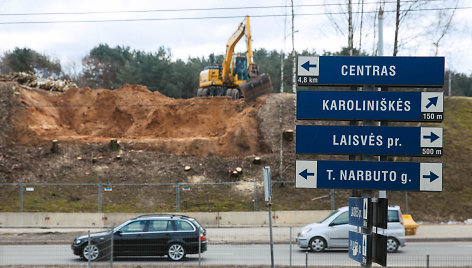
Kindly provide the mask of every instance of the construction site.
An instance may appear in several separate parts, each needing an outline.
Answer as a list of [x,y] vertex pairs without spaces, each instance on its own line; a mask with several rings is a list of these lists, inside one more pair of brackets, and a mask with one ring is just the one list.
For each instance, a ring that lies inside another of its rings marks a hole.
[[[135,188],[123,186],[119,184],[194,183],[181,211],[211,211],[252,210],[256,201],[256,210],[265,210],[262,171],[263,166],[271,166],[274,181],[273,200],[275,210],[301,210],[330,209],[330,191],[321,189],[296,189],[294,184],[295,138],[292,132],[295,126],[294,95],[272,93],[263,95],[251,101],[226,97],[211,97],[184,99],[173,99],[139,85],[126,85],[115,90],[72,87],[66,90],[54,90],[24,85],[13,79],[0,82],[0,101],[1,117],[0,142],[1,212],[18,212],[18,183],[30,184],[81,183],[101,183],[115,185],[113,195],[109,195],[103,210],[107,212],[158,212],[175,210],[175,188],[160,191],[150,187]],[[445,98],[445,120],[442,124],[447,137],[443,158],[445,177],[443,193],[409,193],[409,211],[417,220],[434,222],[466,220],[472,209],[469,201],[471,196],[470,179],[471,166],[467,157],[471,152],[471,142],[472,99],[464,97]],[[35,212],[45,211],[58,212],[96,212],[96,188],[79,187],[37,187],[25,201],[24,211]],[[389,201],[402,207],[406,206],[403,192],[388,191]],[[336,206],[346,205],[350,190],[335,190]],[[222,187],[203,184],[210,182],[239,182],[236,184]],[[257,182],[258,200],[254,200],[253,181]],[[449,206],[450,202],[460,203],[460,206]],[[333,156],[334,159],[343,160],[342,156]],[[322,159],[328,156],[317,156]]]

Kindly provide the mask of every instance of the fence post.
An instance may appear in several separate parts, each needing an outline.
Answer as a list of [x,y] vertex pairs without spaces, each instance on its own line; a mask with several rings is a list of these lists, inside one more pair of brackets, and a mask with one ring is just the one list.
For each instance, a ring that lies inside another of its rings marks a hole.
[[305,252],[305,267],[308,268],[308,252]]
[[254,211],[257,211],[258,207],[257,200],[257,182],[258,181],[254,180]]
[[430,266],[430,256],[428,253],[426,256],[426,267],[429,268]]
[[180,191],[179,182],[176,182],[175,186],[176,188],[176,212],[180,212]]
[[111,230],[111,239],[110,256],[110,268],[113,268],[113,262],[114,246],[114,225],[112,225]]
[[24,188],[24,184],[22,181],[19,185],[20,195],[19,208],[20,212],[23,212],[23,204],[24,200],[23,199]]
[[334,211],[335,209],[335,190],[333,189],[330,190],[331,204],[331,211]]
[[88,247],[87,256],[88,268],[91,268],[91,262],[90,258],[91,252],[91,241],[90,230],[88,230]]
[[289,238],[290,248],[289,246],[290,251],[289,260],[289,267],[292,267],[292,226],[290,226]]
[[100,183],[102,182],[98,183],[98,213],[101,213],[102,211],[102,189],[101,191],[102,187],[102,183]]
[[202,234],[201,231],[201,227],[198,227],[199,231],[198,240],[198,268],[202,267],[201,266],[201,238]]

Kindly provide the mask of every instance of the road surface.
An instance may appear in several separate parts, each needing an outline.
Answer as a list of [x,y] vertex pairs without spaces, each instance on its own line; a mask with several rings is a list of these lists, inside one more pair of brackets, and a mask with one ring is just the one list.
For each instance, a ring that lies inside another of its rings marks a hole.
[[[472,266],[472,242],[446,242],[428,243],[418,242],[416,243],[408,243],[406,247],[402,248],[396,253],[388,254],[387,262],[388,266],[426,266],[429,254],[429,266]],[[0,265],[30,264],[85,264],[78,257],[73,254],[69,245],[1,245],[0,250]],[[222,244],[216,245],[209,245],[208,251],[202,254],[201,264],[238,265],[270,265],[270,246],[265,244],[235,245]],[[310,265],[343,266],[360,266],[354,261],[349,259],[347,250],[334,250],[321,253],[314,253],[301,250],[295,245],[292,246],[292,254],[290,258],[290,244],[275,244],[274,249],[274,261],[276,265],[289,265],[291,260],[293,265],[304,266],[306,261]],[[158,264],[167,265],[176,264],[163,257],[155,258],[115,258],[114,263],[131,264]],[[188,255],[185,262],[198,264],[198,255]]]

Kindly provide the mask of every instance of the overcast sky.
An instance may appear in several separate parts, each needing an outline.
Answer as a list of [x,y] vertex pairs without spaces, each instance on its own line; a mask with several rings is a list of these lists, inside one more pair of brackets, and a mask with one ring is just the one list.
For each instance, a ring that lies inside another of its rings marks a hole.
[[[209,53],[223,54],[227,40],[237,28],[245,15],[251,16],[251,24],[253,47],[290,52],[292,48],[291,37],[291,0],[241,0],[237,1],[195,0],[154,1],[146,0],[0,0],[0,53],[19,47],[27,47],[54,58],[60,59],[64,68],[71,68],[74,62],[79,65],[81,59],[94,47],[101,43],[105,43],[113,47],[119,45],[149,52],[156,51],[161,46],[170,49],[174,60],[178,58],[185,60],[189,57],[208,57]],[[441,30],[452,10],[446,9],[457,7],[450,29],[439,44],[438,56],[446,56],[446,68],[467,74],[472,74],[472,0],[431,0],[428,4],[416,6],[407,16],[403,22],[400,32],[401,44],[398,56],[435,56],[435,48],[433,44],[441,34]],[[348,2],[338,0],[334,1],[322,0],[294,0],[294,13],[295,47],[297,51],[307,50],[319,53],[339,51],[343,46],[347,46],[347,7],[333,4]],[[379,7],[378,0],[364,0],[364,14],[362,22],[362,35],[359,34],[361,26],[360,9],[359,5],[354,5],[355,48],[361,47],[366,53],[373,54],[377,46],[376,11]],[[384,55],[392,55],[394,34],[394,0],[382,0],[385,4],[384,37]],[[244,50],[243,41],[237,47],[238,52]],[[412,2],[403,1],[405,8]]]

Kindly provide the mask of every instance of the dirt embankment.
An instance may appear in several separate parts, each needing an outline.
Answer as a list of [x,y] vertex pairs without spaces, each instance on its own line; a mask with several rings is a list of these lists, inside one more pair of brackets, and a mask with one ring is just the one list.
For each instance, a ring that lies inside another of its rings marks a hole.
[[37,145],[51,140],[85,142],[108,142],[112,139],[117,139],[122,142],[138,144],[148,149],[176,155],[185,155],[205,157],[210,156],[228,157],[260,153],[261,148],[257,124],[257,112],[264,100],[260,99],[250,105],[243,102],[224,98],[171,99],[157,92],[150,92],[146,87],[137,85],[125,85],[115,90],[80,88],[73,88],[63,93],[21,88],[19,90],[22,109],[11,118],[17,134],[13,138],[13,144],[26,146]]
[[[128,85],[116,90],[77,88],[59,92],[22,88],[14,82],[0,82],[0,182],[83,183],[143,183],[247,181],[262,180],[262,166],[271,166],[273,180],[294,180],[295,141],[280,141],[282,129],[293,129],[295,118],[293,94],[269,94],[249,104],[224,98],[201,99],[195,98],[186,100],[169,98],[140,86]],[[472,145],[472,99],[464,97],[447,97],[445,101],[444,121],[438,125],[444,128],[444,154],[441,159],[431,158],[399,157],[396,161],[419,162],[443,162],[443,192],[408,192],[408,210],[416,220],[436,222],[445,221],[463,221],[471,218],[472,208],[471,165]],[[208,203],[220,211],[252,209],[253,183],[248,183],[246,188],[206,186],[199,196],[196,185],[188,195],[187,208],[182,204],[182,209],[198,211],[201,204],[192,204],[204,195]],[[329,189],[297,189],[291,184],[280,183],[273,186],[274,209],[291,210],[330,209]],[[80,195],[71,189],[72,194],[52,189],[52,193],[42,194],[35,202],[39,204],[42,199],[49,205],[63,202],[70,210],[76,199],[85,198],[90,191],[82,188],[87,194]],[[0,188],[0,211],[14,211],[18,208],[16,186]],[[172,189],[149,204],[140,205],[141,211],[167,211],[175,205],[168,202],[176,195]],[[400,205],[405,213],[407,205],[405,193],[401,191],[389,191],[387,195],[391,205]],[[345,205],[352,191],[336,189],[336,207]],[[155,196],[152,189],[146,192],[127,191],[128,198],[135,196]],[[111,151],[107,145],[112,138],[121,141],[119,152]],[[347,160],[347,156],[315,155],[313,159]],[[262,187],[258,187],[258,209],[265,209]],[[239,177],[231,177],[227,171],[241,166],[244,171]],[[59,140],[59,153],[51,153],[51,142],[55,139]],[[30,211],[44,211],[43,207],[29,200]],[[109,202],[114,205],[127,198],[121,194]],[[252,155],[261,155],[262,164],[252,163]],[[91,195],[86,204],[95,204],[97,198]],[[339,122],[320,122],[315,124],[343,124]],[[123,211],[127,206],[117,206],[116,211]],[[191,170],[185,172],[184,166],[190,166]],[[412,123],[402,123],[398,125],[417,125]],[[121,155],[120,161],[116,159],[116,153]]]

